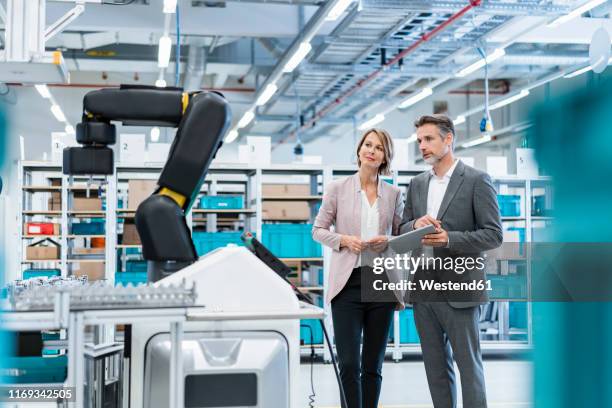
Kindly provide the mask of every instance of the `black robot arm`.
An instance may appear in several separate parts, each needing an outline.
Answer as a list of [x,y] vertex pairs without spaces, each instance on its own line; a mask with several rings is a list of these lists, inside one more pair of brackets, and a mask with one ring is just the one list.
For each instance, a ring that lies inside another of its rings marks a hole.
[[[136,226],[142,242],[144,258],[149,262],[149,280],[155,281],[195,261],[197,256],[184,215],[191,207],[202,185],[204,178],[229,126],[231,115],[228,103],[221,95],[213,92],[184,93],[179,89],[163,89],[144,87],[123,87],[112,89],[103,89],[88,93],[84,99],[83,122],[77,125],[77,141],[85,146],[66,149],[64,153],[64,172],[68,174],[112,174],[112,150],[105,146],[115,143],[115,128],[110,121],[118,121],[126,125],[152,125],[178,127],[168,158],[159,178],[156,192],[138,206],[136,214]],[[107,163],[110,151],[110,169]]]

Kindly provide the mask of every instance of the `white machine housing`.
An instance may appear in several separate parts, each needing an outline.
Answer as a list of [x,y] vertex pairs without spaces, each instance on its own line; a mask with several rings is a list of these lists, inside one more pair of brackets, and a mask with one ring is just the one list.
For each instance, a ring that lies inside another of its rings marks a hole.
[[[280,277],[245,247],[229,246],[211,252],[201,258],[195,263],[158,282],[158,284],[167,284],[178,283],[184,280],[189,284],[195,284],[197,296],[196,307],[188,309],[188,319],[184,325],[183,356],[183,378],[189,375],[190,363],[186,358],[194,358],[193,348],[198,345],[196,333],[205,333],[208,339],[233,337],[238,333],[243,333],[245,339],[267,333],[276,338],[284,338],[287,342],[279,342],[275,348],[288,347],[288,394],[291,408],[303,407],[306,402],[298,400],[300,352],[300,341],[299,318],[287,319],[271,319],[270,315],[295,312],[296,316],[300,311],[300,304],[290,285]],[[160,335],[168,339],[168,324],[160,320],[159,324],[139,324],[132,327],[130,383],[130,407],[145,407],[145,390],[150,391],[145,383],[147,359],[147,347],[154,344],[159,349],[165,347],[159,344]],[[239,320],[190,321],[189,317],[204,313],[214,313],[218,317],[247,312],[252,315],[249,319]]]

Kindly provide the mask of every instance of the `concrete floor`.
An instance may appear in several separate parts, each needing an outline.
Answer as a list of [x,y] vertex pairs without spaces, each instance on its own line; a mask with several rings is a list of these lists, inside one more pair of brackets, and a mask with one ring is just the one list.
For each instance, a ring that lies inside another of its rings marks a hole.
[[[522,360],[513,360],[487,359],[484,363],[489,408],[531,408],[532,376],[532,366],[530,362]],[[429,408],[433,407],[426,380],[423,362],[418,359],[396,363],[392,361],[385,361],[383,368],[383,383],[379,408]],[[314,383],[316,395],[314,407],[321,408],[336,408],[340,406],[337,384],[331,364],[314,363]],[[310,364],[304,360],[301,367],[301,393],[304,397],[304,407],[308,407],[308,395],[310,395]],[[461,403],[460,379],[458,375],[458,406],[463,407]]]

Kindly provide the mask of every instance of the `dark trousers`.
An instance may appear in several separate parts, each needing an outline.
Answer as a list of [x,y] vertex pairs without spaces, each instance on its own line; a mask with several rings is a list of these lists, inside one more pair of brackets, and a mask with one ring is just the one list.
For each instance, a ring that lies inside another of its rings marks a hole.
[[[384,302],[361,302],[361,268],[355,268],[345,287],[332,301],[331,305],[336,348],[338,357],[341,380],[343,385],[348,406],[342,408],[377,408],[382,380],[382,368],[391,324],[396,303]],[[363,348],[360,356],[360,346],[363,336]]]

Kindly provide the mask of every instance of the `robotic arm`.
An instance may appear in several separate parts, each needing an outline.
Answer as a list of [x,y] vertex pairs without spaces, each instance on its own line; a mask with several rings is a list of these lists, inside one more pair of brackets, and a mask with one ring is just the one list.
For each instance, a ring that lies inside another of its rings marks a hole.
[[77,125],[77,142],[84,146],[64,149],[63,170],[65,174],[110,174],[114,173],[113,152],[108,146],[116,142],[116,128],[110,121],[118,121],[126,125],[148,125],[178,127],[168,158],[159,178],[157,190],[138,207],[136,214],[136,226],[142,242],[144,258],[148,261],[148,281],[156,281],[194,262],[197,256],[185,218],[199,192],[210,164],[222,143],[222,139],[229,127],[231,115],[228,103],[221,95],[213,92],[186,93],[179,89],[164,89],[148,87],[123,86],[119,88],[97,90],[88,93],[84,99],[84,110],[82,122]]

